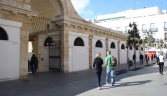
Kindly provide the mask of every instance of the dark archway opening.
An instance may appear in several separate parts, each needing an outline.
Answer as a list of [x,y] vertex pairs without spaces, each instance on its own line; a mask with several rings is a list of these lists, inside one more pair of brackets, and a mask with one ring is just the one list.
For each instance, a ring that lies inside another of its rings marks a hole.
[[0,29],[0,40],[9,40],[7,33],[1,26]]
[[103,46],[102,47],[102,43],[99,39],[96,43],[95,47],[102,48]]
[[113,41],[110,46],[110,48],[115,49],[116,47],[115,48],[115,43]]
[[49,37],[45,39],[44,46],[54,46],[52,44],[54,43],[53,39],[50,37]]
[[77,37],[74,42],[74,46],[84,46],[84,42],[82,38],[78,37]]
[[121,49],[125,49],[125,45],[123,43],[121,46]]

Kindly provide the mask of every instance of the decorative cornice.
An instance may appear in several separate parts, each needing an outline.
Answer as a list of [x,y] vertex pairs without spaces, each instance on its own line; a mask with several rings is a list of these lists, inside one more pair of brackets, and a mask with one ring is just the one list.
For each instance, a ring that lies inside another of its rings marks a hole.
[[10,11],[15,14],[19,14],[17,13],[23,14],[29,17],[35,17],[40,13],[35,11],[25,9],[12,6],[0,3],[0,8],[1,10],[5,10]]
[[91,26],[87,26],[73,22],[68,21],[70,22],[66,21],[65,22],[64,21],[65,25],[70,26],[68,27],[79,28],[80,30],[84,30],[89,31],[93,33],[101,34],[109,36],[112,36],[118,38],[126,40],[125,39],[127,38],[126,34],[118,34],[114,32],[113,32],[110,30],[106,31],[108,30],[99,29],[101,28],[96,28]]

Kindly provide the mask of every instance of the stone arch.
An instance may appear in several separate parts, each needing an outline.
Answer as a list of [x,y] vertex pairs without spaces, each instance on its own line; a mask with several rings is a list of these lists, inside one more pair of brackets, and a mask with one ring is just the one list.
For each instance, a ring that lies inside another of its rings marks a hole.
[[110,48],[115,49],[116,47],[115,48],[115,43],[113,41],[110,46]]
[[103,46],[101,41],[99,40],[98,40],[95,45],[95,47],[97,47],[102,48]]
[[0,40],[9,40],[7,32],[1,27],[0,28]]
[[[61,16],[64,17],[65,15],[69,15],[68,16],[84,20],[78,15],[78,14],[74,8],[72,3],[71,0],[40,0],[40,3],[39,0],[30,0],[31,6],[31,10],[33,10],[39,12],[39,15],[42,16],[52,18],[56,18],[54,17],[60,18]],[[45,5],[45,8],[43,8],[44,6],[42,5]],[[47,13],[46,15],[43,13]],[[49,12],[49,16],[48,14]],[[39,6],[36,6],[37,5]]]
[[51,37],[47,37],[44,42],[44,46],[51,46],[52,43],[54,43],[53,39]]
[[123,43],[121,46],[121,49],[125,49],[125,45]]
[[82,38],[78,37],[74,40],[74,46],[84,46],[84,42]]
[[[54,18],[55,16],[59,16],[63,14],[64,8],[60,0],[40,0],[40,3],[39,0],[32,0],[30,1],[31,5],[31,10],[39,12],[39,15],[42,16],[50,18]],[[43,8],[44,7],[46,8]]]

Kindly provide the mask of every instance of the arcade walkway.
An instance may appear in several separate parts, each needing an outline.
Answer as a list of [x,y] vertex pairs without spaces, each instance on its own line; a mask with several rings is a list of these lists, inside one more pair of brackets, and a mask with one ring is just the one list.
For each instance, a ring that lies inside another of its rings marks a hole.
[[97,90],[96,87],[95,75],[94,70],[89,70],[72,73],[65,73],[67,74],[50,72],[44,73],[39,73],[36,75],[29,75],[31,76],[27,79],[21,80],[8,81],[4,82],[0,82],[0,96],[166,96],[167,92],[166,90],[167,88],[167,61],[165,64],[164,72],[165,71],[163,76],[159,74],[157,65],[149,66],[137,71],[130,71],[127,73],[119,75],[116,76],[116,82],[117,80],[115,87],[111,87],[109,83],[109,85],[104,85],[105,77],[105,70],[103,70],[102,77],[102,81],[103,87],[102,85],[102,90]]

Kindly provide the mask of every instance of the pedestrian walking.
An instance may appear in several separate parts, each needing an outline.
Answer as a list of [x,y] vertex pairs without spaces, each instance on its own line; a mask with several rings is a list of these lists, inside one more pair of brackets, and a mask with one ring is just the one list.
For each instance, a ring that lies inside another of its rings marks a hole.
[[147,65],[148,63],[148,56],[149,55],[145,54],[145,58]]
[[144,55],[140,54],[140,65],[144,64],[143,63],[143,56]]
[[151,55],[151,59],[153,62],[153,55]]
[[162,76],[163,74],[164,63],[164,59],[162,51],[159,56],[159,63],[158,61],[159,67],[159,72]]
[[95,58],[93,63],[93,67],[95,67],[95,71],[97,79],[97,81],[98,89],[101,90],[101,83],[100,85],[101,80],[102,68],[103,63],[103,59],[101,59],[101,54],[99,52],[96,56],[96,58]]
[[133,57],[134,65],[136,62],[136,54],[134,52]]
[[36,56],[35,55],[34,53],[31,58],[32,73],[35,74],[36,74],[36,70],[38,65],[36,64],[38,64],[38,60]]
[[155,53],[154,55],[154,60],[156,60],[156,56],[157,57]]
[[115,77],[114,66],[112,64],[112,58],[111,53],[109,50],[107,53],[107,57],[105,58],[106,66],[107,67],[106,70],[106,84],[109,84],[109,74],[111,77],[111,83],[113,87],[115,83]]

